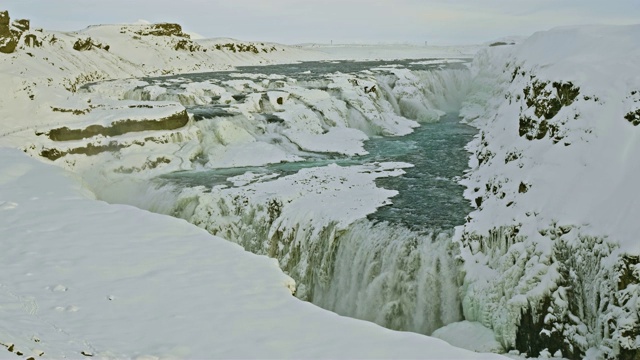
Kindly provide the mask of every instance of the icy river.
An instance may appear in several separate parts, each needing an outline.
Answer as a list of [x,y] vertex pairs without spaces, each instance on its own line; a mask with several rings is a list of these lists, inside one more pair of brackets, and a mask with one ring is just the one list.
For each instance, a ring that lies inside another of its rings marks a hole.
[[405,170],[407,174],[397,177],[391,177],[377,180],[378,186],[399,191],[398,195],[393,198],[393,204],[381,208],[368,217],[375,222],[387,222],[404,226],[418,232],[438,230],[445,231],[464,223],[464,217],[472,210],[468,203],[462,196],[463,187],[457,184],[457,178],[462,175],[467,166],[469,154],[463,149],[476,133],[475,129],[460,122],[455,114],[447,114],[437,122],[424,124],[409,135],[398,137],[375,137],[365,143],[365,148],[369,154],[355,157],[333,157],[317,155],[310,159],[298,162],[271,164],[266,166],[228,168],[208,170],[177,172],[161,177],[168,183],[185,187],[204,186],[209,188],[218,185],[233,185],[226,179],[250,172],[258,174],[274,174],[284,176],[296,173],[301,169],[324,166],[334,163],[342,166],[346,166],[376,162],[406,162],[415,166]]

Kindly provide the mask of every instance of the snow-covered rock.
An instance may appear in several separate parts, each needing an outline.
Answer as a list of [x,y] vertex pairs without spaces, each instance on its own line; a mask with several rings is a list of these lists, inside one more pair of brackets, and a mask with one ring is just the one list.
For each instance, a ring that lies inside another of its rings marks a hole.
[[640,64],[635,60],[640,54],[640,25],[618,27],[596,26],[561,28],[535,34],[518,46],[493,48],[477,55],[475,86],[462,112],[469,122],[480,129],[480,133],[467,148],[474,153],[470,162],[471,170],[462,182],[467,188],[465,195],[477,207],[458,234],[467,272],[464,289],[464,311],[466,320],[477,321],[492,329],[503,346],[532,356],[560,351],[564,357],[579,359],[593,347],[607,358],[631,359],[640,356],[639,277],[637,270],[640,252],[637,239],[640,210],[635,182],[640,166],[636,156],[640,151],[635,119],[640,99]]

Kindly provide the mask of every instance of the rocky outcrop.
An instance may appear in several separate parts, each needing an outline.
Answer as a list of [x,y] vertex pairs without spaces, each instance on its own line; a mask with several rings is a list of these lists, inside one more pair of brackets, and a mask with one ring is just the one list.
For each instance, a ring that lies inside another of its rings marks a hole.
[[88,51],[94,49],[94,48],[101,49],[108,51],[110,47],[109,45],[105,45],[94,40],[90,37],[89,37],[85,39],[79,39],[74,43],[73,48],[74,50],[79,51]]
[[54,148],[43,149],[39,155],[50,160],[54,161],[67,155],[72,154],[79,154],[89,156],[94,156],[106,152],[114,152],[119,150],[130,146],[131,145],[120,144],[116,141],[113,141],[108,144],[104,145],[97,145],[89,144],[86,146],[71,149],[67,150],[61,150]]
[[533,111],[533,116],[527,114],[526,110],[522,112],[519,122],[519,135],[529,140],[542,139],[548,135],[552,140],[556,143],[562,140],[564,136],[562,129],[563,125],[562,121],[551,122],[551,119],[555,117],[563,107],[571,105],[577,98],[581,90],[576,87],[570,82],[563,83],[559,82],[552,83],[535,80],[523,89],[525,103],[527,107]]
[[14,36],[11,31],[10,24],[10,19],[8,11],[0,12],[0,52],[7,54],[12,53],[15,51],[17,44],[17,40]]
[[502,41],[497,41],[499,42],[494,42],[489,45],[491,47],[502,46],[509,45],[513,45],[516,43],[512,42],[507,42],[509,43]]
[[25,46],[30,47],[41,47],[42,45],[42,41],[39,40],[35,34],[26,34],[24,42]]
[[[8,11],[2,11],[0,14],[0,53],[10,54],[15,51],[20,40],[24,33],[28,32],[30,29],[30,21],[26,19],[21,19],[17,20],[12,23],[10,21],[10,17]],[[32,34],[29,39],[29,43],[32,47],[38,44],[37,38]]]
[[135,33],[142,36],[152,35],[150,36],[172,36],[190,39],[190,35],[183,33],[181,25],[174,23],[157,23],[159,24],[154,24],[141,30]]
[[[182,50],[192,52],[203,51],[202,47],[198,44],[197,44],[190,40],[182,39],[178,41],[174,47],[175,50]],[[206,49],[203,50],[206,52]]]
[[277,50],[275,46],[268,47],[263,43],[259,44],[261,45],[260,50],[256,44],[230,43],[226,43],[224,44],[216,44],[215,47],[218,50],[230,51],[236,53],[250,52],[256,54],[261,52],[266,53],[272,52]]
[[17,33],[21,34],[30,30],[30,20],[26,19],[21,19],[14,21],[12,24],[13,31],[17,32]]
[[82,129],[71,129],[67,127],[57,128],[52,130],[47,134],[52,141],[68,141],[85,139],[99,135],[112,137],[121,135],[132,132],[170,130],[177,129],[186,125],[189,119],[186,109],[167,117],[155,120],[122,120],[112,123],[111,126],[91,125]]
[[640,91],[636,90],[632,90],[630,95],[627,99],[634,105],[630,110],[624,117],[628,121],[633,125],[636,126],[640,125]]

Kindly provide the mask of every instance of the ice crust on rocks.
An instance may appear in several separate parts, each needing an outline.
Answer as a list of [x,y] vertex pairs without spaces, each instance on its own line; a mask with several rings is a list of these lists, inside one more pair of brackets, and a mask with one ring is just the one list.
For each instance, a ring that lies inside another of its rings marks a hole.
[[465,318],[493,329],[502,346],[532,355],[560,352],[566,358],[598,357],[631,359],[637,357],[640,344],[638,309],[638,263],[639,249],[637,240],[639,211],[634,182],[639,163],[633,155],[640,151],[633,115],[638,107],[640,82],[638,62],[631,60],[640,53],[640,26],[612,26],[566,27],[535,34],[515,47],[495,48],[479,53],[475,60],[473,89],[461,114],[481,131],[467,147],[473,154],[470,161],[471,170],[462,182],[467,188],[465,195],[477,208],[458,232],[466,268],[464,308]]

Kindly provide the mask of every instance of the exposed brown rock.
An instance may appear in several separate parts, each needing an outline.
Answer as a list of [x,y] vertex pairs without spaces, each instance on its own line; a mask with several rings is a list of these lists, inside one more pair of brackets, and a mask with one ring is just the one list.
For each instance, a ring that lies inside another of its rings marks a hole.
[[169,130],[173,130],[185,126],[188,122],[189,118],[186,109],[170,116],[156,120],[143,120],[139,121],[133,120],[123,120],[115,122],[107,127],[100,125],[91,125],[83,129],[70,129],[65,127],[54,129],[47,134],[51,140],[58,141],[62,141],[79,140],[92,137],[97,135],[110,136],[117,136],[132,132],[150,131]]
[[10,24],[10,19],[8,11],[2,11],[0,14],[0,53],[4,53],[8,54],[14,52],[17,45],[17,40],[14,36],[11,31]]
[[29,47],[40,47],[42,46],[42,42],[39,40],[35,34],[27,34],[25,37],[25,45]]
[[174,47],[175,50],[183,50],[193,52],[201,51],[202,50],[201,46],[195,43],[190,40],[183,39],[178,41]]
[[182,32],[182,28],[181,25],[174,23],[157,23],[159,24],[154,24],[145,29],[136,32],[136,34],[144,36],[146,35],[159,36],[173,36],[185,38],[190,39],[189,35]]
[[4,27],[8,28],[10,23],[10,19],[8,11],[0,11],[0,27]]
[[74,50],[81,51],[88,51],[93,49],[94,48],[102,49],[108,51],[110,47],[109,45],[105,45],[94,40],[90,37],[89,38],[83,39],[79,39],[74,43],[73,48]]
[[14,21],[12,25],[13,27],[21,32],[25,32],[30,30],[30,20],[26,19],[20,19],[15,21]]

